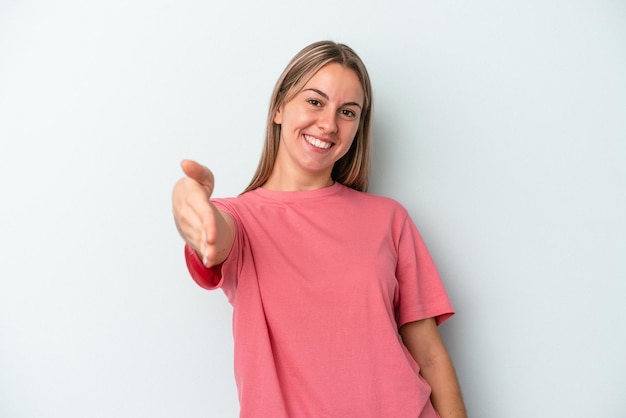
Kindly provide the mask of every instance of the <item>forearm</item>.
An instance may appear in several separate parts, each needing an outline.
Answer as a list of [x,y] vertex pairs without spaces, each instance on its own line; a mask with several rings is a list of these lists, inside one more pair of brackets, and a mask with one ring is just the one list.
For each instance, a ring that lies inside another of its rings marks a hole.
[[420,367],[420,373],[432,388],[431,400],[436,410],[442,418],[466,418],[467,416],[458,382],[451,359],[439,334],[436,323],[433,318],[408,323],[401,327],[400,332],[403,342]]
[[421,365],[421,374],[432,388],[431,400],[436,410],[442,418],[466,418],[467,416],[460,388],[452,362],[447,352],[443,352],[430,360],[427,364]]

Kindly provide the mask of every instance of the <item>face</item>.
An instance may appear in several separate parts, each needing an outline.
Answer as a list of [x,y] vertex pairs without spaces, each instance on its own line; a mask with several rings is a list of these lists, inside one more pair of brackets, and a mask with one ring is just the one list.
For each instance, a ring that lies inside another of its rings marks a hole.
[[334,163],[347,153],[357,133],[364,100],[364,93],[358,76],[354,71],[336,63],[330,63],[319,70],[295,97],[281,106],[274,117],[274,122],[281,125],[280,142],[274,171],[306,181],[324,179],[329,181]]

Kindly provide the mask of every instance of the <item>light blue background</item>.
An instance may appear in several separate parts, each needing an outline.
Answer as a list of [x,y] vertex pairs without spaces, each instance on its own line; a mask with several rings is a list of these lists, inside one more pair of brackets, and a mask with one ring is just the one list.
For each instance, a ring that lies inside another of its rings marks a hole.
[[231,309],[222,293],[201,291],[188,277],[170,211],[170,189],[181,174],[177,163],[184,158],[195,158],[214,169],[218,196],[236,195],[246,186],[258,162],[270,92],[278,75],[292,55],[310,42],[328,38],[354,46],[369,68],[375,91],[375,138],[372,191],[396,198],[408,208],[431,250],[459,314],[440,328],[455,362],[470,414],[475,418],[558,417],[624,417],[626,402],[626,3],[616,0],[427,2],[373,1],[314,2],[272,1],[69,1],[3,0],[0,9],[0,417],[236,417],[238,407],[232,371]]

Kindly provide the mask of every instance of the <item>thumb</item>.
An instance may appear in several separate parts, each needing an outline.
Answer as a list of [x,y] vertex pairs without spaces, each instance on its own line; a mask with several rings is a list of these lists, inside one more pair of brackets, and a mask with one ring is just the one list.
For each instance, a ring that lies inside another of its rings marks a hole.
[[204,186],[209,188],[212,190],[214,186],[214,178],[213,174],[210,169],[192,160],[183,160],[181,163],[181,167],[186,176],[190,178]]

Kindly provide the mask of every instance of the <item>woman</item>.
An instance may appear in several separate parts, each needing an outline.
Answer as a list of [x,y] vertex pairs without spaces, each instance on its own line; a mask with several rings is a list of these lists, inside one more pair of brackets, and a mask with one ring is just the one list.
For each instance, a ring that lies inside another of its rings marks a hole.
[[181,163],[186,176],[174,188],[173,209],[177,227],[186,244],[185,256],[191,275],[200,286],[209,289],[222,288],[234,308],[235,370],[242,417],[466,417],[465,410],[452,364],[436,327],[454,313],[435,267],[418,232],[403,206],[390,199],[365,193],[368,185],[372,98],[369,76],[359,57],[347,46],[326,41],[307,46],[292,59],[275,86],[269,110],[265,144],[259,167],[246,191],[236,198],[211,199],[214,181],[209,169],[191,161]]

